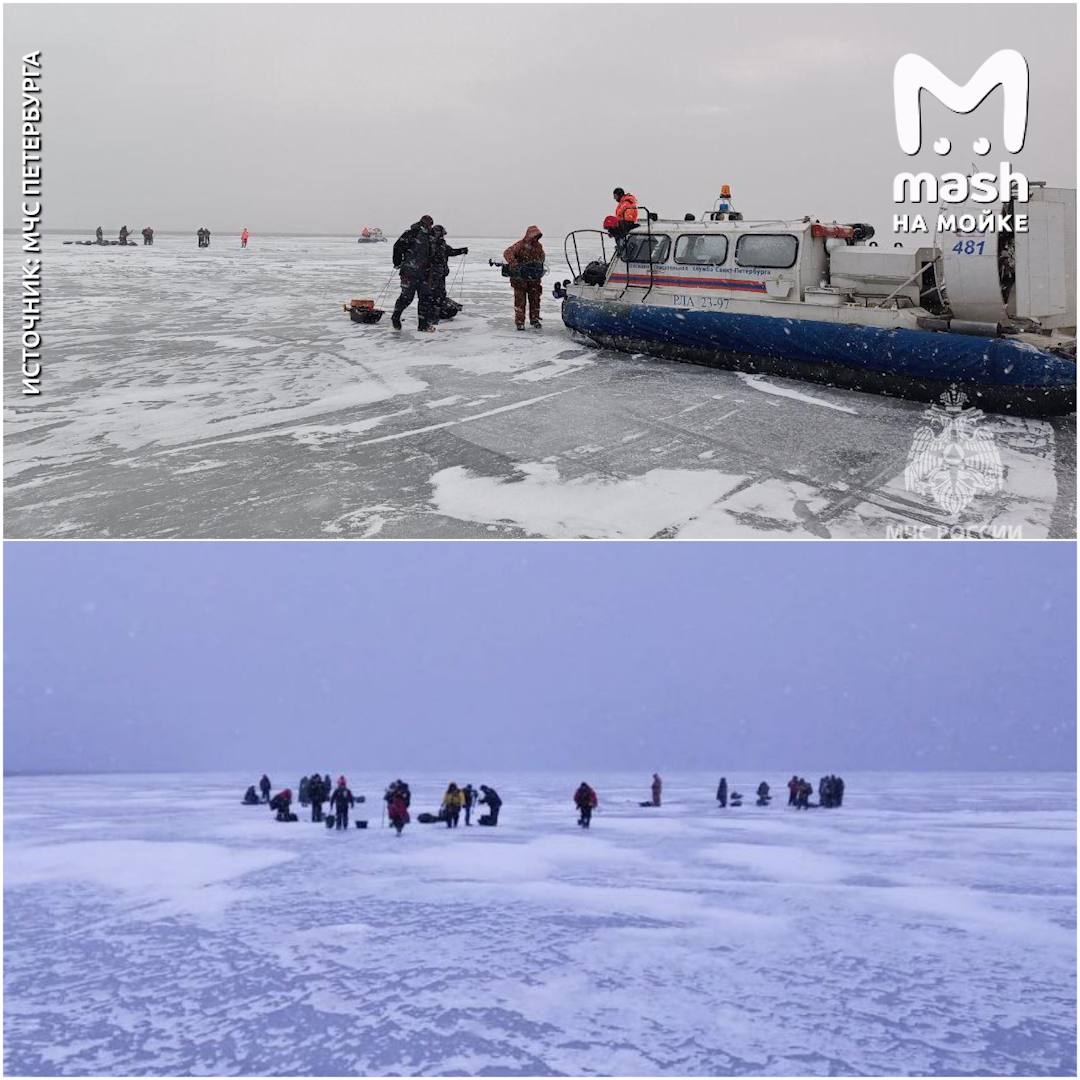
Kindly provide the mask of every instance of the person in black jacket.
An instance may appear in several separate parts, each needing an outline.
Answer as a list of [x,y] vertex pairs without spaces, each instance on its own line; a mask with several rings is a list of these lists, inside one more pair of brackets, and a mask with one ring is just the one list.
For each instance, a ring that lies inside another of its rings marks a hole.
[[123,246],[127,244],[129,232],[128,227],[125,225],[121,227],[119,234],[119,243]]
[[260,805],[260,800],[256,793],[255,786],[253,785],[248,787],[242,800],[245,805]]
[[271,787],[271,782],[267,775],[263,774],[259,782],[259,787],[264,801],[269,803]]
[[308,779],[307,795],[312,807],[311,822],[321,822],[323,818],[323,803],[329,798],[330,792],[325,789],[323,781],[317,772]]
[[442,225],[435,225],[432,230],[431,257],[431,268],[430,272],[432,293],[432,307],[436,324],[442,318],[452,318],[461,307],[448,299],[446,286],[449,273],[448,258],[468,254],[468,247],[455,248],[448,245],[445,239],[446,231]]
[[478,824],[482,826],[497,826],[502,800],[494,789],[486,785],[479,785],[484,797],[479,799],[477,803],[488,806],[488,812],[478,819]]
[[96,239],[96,243],[100,244],[104,244],[103,229],[100,225],[96,229],[95,235]]
[[718,788],[716,793],[716,797],[720,808],[726,808],[728,796],[728,785],[725,777],[722,777],[719,782]]
[[424,215],[398,238],[393,247],[393,264],[400,271],[401,292],[395,304],[391,320],[394,329],[401,330],[401,315],[411,304],[414,298],[418,298],[418,331],[434,332],[434,318],[431,282],[432,260],[432,239],[433,219],[428,215]]
[[463,807],[466,826],[471,826],[470,818],[472,809],[477,800],[477,792],[470,783],[460,790],[462,790],[463,800]]
[[349,808],[355,805],[355,799],[347,784],[345,776],[341,776],[333,793],[330,797],[330,805],[335,817],[335,830],[348,829]]
[[770,787],[767,782],[762,781],[757,788],[757,801],[756,805],[761,806],[767,806],[771,800]]

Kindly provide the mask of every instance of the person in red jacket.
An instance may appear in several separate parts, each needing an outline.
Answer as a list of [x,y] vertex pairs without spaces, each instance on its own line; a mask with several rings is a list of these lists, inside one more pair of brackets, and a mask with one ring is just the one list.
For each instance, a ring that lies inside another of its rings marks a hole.
[[540,243],[542,232],[536,225],[529,225],[523,238],[506,249],[502,256],[507,266],[514,294],[515,322],[517,330],[524,330],[527,300],[529,311],[530,325],[536,329],[541,329],[540,311],[545,255],[544,249]]
[[578,825],[584,828],[589,828],[591,821],[592,812],[598,805],[598,798],[596,793],[584,780],[574,794],[574,802],[579,812]]
[[241,234],[241,247],[246,248],[248,243],[249,235],[250,235],[247,227],[244,227]]
[[610,234],[617,239],[623,238],[638,225],[638,209],[636,197],[617,186],[613,191],[613,197],[617,204],[613,223],[609,224],[610,219],[605,219],[605,226]]
[[409,821],[408,804],[401,789],[395,789],[390,795],[388,802],[388,816],[391,824],[396,830],[399,837],[404,827]]
[[661,799],[662,781],[658,773],[654,773],[651,786],[652,805],[656,807],[661,806]]

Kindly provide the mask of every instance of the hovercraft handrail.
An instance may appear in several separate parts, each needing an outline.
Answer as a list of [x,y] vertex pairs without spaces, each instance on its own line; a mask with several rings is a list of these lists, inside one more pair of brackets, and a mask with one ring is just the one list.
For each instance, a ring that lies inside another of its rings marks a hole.
[[[650,285],[641,299],[642,304],[652,292],[655,283],[653,251],[651,226],[652,220],[652,215],[647,206],[639,206],[639,210],[644,211],[647,227],[649,270]],[[620,296],[622,300],[630,286],[629,262],[625,260],[627,267],[626,283]],[[624,244],[630,234],[622,238]],[[618,255],[618,246],[615,253]]]
[[[606,252],[605,238],[607,234],[602,229],[578,229],[570,232],[564,239],[564,257],[571,273],[574,277],[575,281],[581,277],[580,256],[576,238],[578,234],[586,234],[595,233],[601,236],[602,255],[606,265],[609,261]],[[574,258],[577,270],[571,262],[567,243],[573,238],[574,250]]]

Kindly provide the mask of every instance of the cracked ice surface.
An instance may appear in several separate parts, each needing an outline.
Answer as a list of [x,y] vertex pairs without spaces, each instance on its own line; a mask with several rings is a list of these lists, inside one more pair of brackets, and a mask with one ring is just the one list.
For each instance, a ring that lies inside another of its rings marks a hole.
[[[196,249],[194,237],[159,234],[153,248],[81,248],[49,233],[44,242],[44,391],[38,399],[20,395],[18,335],[6,336],[6,534],[15,537],[334,537],[579,536],[593,537],[886,536],[889,526],[1017,530],[1026,538],[1075,535],[1075,419],[985,418],[1006,470],[1004,490],[977,498],[956,523],[928,499],[905,491],[902,472],[925,406],[799,382],[674,364],[592,348],[564,329],[549,285],[565,276],[560,237],[549,236],[543,333],[513,331],[509,285],[488,263],[510,240],[450,238],[469,247],[462,292],[465,311],[433,335],[417,335],[414,312],[400,336],[384,321],[370,328],[352,324],[340,307],[350,296],[376,296],[390,275],[390,244],[357,245],[350,237],[256,237],[243,253],[235,237],[217,236],[209,250]],[[5,327],[16,325],[20,293],[18,237],[5,238]]]
[[[265,808],[239,805],[251,776],[7,777],[5,787],[5,1067],[10,1074],[651,1074],[1071,1074],[1075,1072],[1075,776],[1071,774],[865,774],[848,776],[843,810],[715,809],[713,775],[665,774],[665,807],[641,809],[648,776],[593,775],[602,805],[588,834],[576,828],[569,794],[581,777],[525,774],[455,779],[492,782],[506,801],[499,829],[409,825],[401,839],[379,824],[384,775],[347,773],[354,791],[366,793],[372,828],[338,835],[312,823],[277,824]],[[433,808],[449,777],[413,777],[414,813]],[[753,792],[760,777],[727,773],[734,787]]]

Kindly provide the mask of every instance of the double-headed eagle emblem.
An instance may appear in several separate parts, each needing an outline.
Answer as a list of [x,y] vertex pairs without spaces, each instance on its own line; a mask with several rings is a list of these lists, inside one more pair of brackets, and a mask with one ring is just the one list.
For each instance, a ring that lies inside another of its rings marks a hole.
[[954,384],[940,397],[941,405],[932,405],[923,415],[928,422],[916,430],[903,476],[907,490],[923,496],[929,495],[950,516],[957,517],[977,495],[996,492],[1003,486],[1003,469],[993,435],[976,427],[985,416],[980,409],[964,407],[969,397]]

